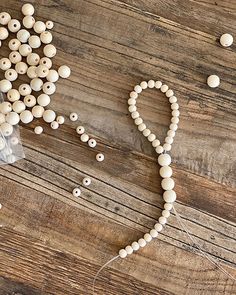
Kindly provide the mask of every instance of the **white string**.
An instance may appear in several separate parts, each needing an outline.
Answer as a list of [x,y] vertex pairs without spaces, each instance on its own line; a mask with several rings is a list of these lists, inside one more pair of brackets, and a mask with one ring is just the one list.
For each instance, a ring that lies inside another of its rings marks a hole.
[[181,217],[177,212],[174,206],[173,205],[173,210],[177,219],[177,220],[179,224],[183,229],[186,233],[188,237],[204,257],[211,263],[215,266],[223,273],[228,277],[232,279],[234,281],[236,281],[236,278],[234,277],[229,273],[221,266],[219,262],[214,259],[209,255],[204,252],[200,246],[196,241],[192,235],[190,233],[186,227],[184,223],[184,222]]
[[115,260],[121,256],[118,255],[114,257],[104,264],[97,272],[93,280],[93,292],[92,294],[94,295],[95,293],[94,294],[95,288],[95,283],[98,277],[98,276],[103,269]]

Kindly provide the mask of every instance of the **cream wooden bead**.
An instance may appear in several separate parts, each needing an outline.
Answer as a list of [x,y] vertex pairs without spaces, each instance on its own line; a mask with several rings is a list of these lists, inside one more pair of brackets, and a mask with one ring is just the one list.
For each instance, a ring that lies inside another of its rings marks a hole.
[[[43,107],[39,105],[35,105],[32,109],[32,114],[35,118],[39,118],[43,117],[43,115],[45,111]],[[52,121],[54,121],[53,119]],[[50,123],[49,121],[48,123]]]
[[15,19],[11,19],[8,23],[8,27],[9,31],[15,33],[19,31],[21,27],[21,25],[19,21]]
[[11,138],[11,143],[14,147],[15,146],[19,144],[19,139],[18,138],[14,136],[14,137]]
[[128,101],[128,105],[136,105],[136,99],[132,98],[131,97]]
[[45,107],[49,105],[50,103],[50,97],[46,94],[42,94],[38,96],[37,101],[40,106]]
[[[5,118],[5,114],[1,113],[1,111],[0,112],[0,125],[6,121]],[[1,106],[0,105],[0,110],[1,110]]]
[[178,110],[179,108],[179,104],[175,102],[176,103],[172,103],[171,105],[171,109],[174,110]]
[[91,183],[91,179],[89,177],[85,177],[82,182],[84,186],[89,186]]
[[104,161],[104,157],[105,158],[103,154],[102,153],[98,153],[96,156],[96,160],[99,162],[100,162]]
[[167,98],[169,98],[174,95],[174,94],[173,90],[169,89],[168,89],[165,94]]
[[54,111],[52,110],[46,110],[43,114],[43,118],[45,122],[50,123],[54,121],[56,117],[56,115]]
[[133,253],[133,248],[129,245],[125,247],[125,250],[129,256],[130,255]]
[[47,77],[48,73],[49,73],[49,69],[45,66],[44,65],[40,65],[36,68],[35,72],[36,70],[36,73],[39,78],[43,78]]
[[40,64],[43,65],[44,65],[50,69],[52,67],[52,63],[51,59],[47,57],[44,57],[40,59]]
[[167,133],[168,137],[173,137],[171,138],[175,137],[175,131],[171,130],[167,130],[169,131]]
[[173,207],[173,204],[171,203],[165,203],[164,206],[165,210],[171,211]]
[[163,178],[168,178],[172,176],[172,170],[170,166],[163,166],[161,167],[159,173],[160,171],[160,176]]
[[11,39],[8,44],[9,49],[13,51],[17,51],[19,48],[21,44],[21,42],[17,39]]
[[71,69],[67,66],[65,65],[63,65],[59,67],[58,72],[58,73],[61,78],[67,78],[69,77],[71,73]]
[[32,16],[34,13],[34,8],[32,4],[28,3],[27,3],[23,5],[22,8],[22,13],[27,16],[28,14],[28,16]]
[[9,58],[11,62],[11,63],[16,64],[20,62],[21,62],[22,58],[22,57],[19,52],[15,51],[13,51],[9,54]]
[[49,82],[56,83],[54,82],[58,81],[59,77],[59,75],[57,71],[52,69],[50,71],[49,69],[48,76],[47,74],[46,78]]
[[228,47],[232,45],[233,43],[233,36],[230,34],[227,33],[223,34],[220,38],[220,44],[224,47]]
[[173,123],[171,123],[169,127],[170,129],[171,130],[176,131],[178,129],[178,125]]
[[131,113],[131,117],[134,119],[138,118],[139,117],[139,113],[136,111],[135,111]]
[[209,87],[214,88],[218,87],[220,84],[220,78],[216,75],[210,75],[207,79],[207,83]]
[[27,44],[23,44],[21,45],[20,45],[19,49],[19,53],[23,56],[25,57],[29,55],[31,52],[32,54],[32,48]]
[[162,85],[162,82],[160,81],[156,81],[155,83],[155,87],[156,89],[160,89]]
[[131,112],[131,113],[136,111],[137,109],[138,108],[134,105],[132,105],[128,107],[129,112]]
[[176,103],[177,101],[177,100],[176,96],[171,96],[169,99],[169,101],[172,105],[172,103]]
[[26,107],[24,103],[22,101],[18,100],[19,101],[15,101],[12,106],[13,111],[17,113],[20,113],[24,111]]
[[143,119],[140,117],[139,117],[135,119],[135,123],[137,126],[143,123]]
[[0,39],[0,48],[2,45],[2,41]]
[[142,81],[140,84],[140,85],[143,90],[146,89],[147,89],[148,85],[149,84],[145,81]]
[[148,83],[148,87],[150,88],[154,88],[155,86],[155,81],[153,80],[149,80]]
[[26,84],[22,84],[18,87],[20,88],[18,89],[20,94],[23,96],[26,96],[31,94],[32,90],[30,86],[31,85]]
[[2,58],[0,61],[0,69],[4,71],[5,71],[11,68],[11,61],[7,58]]
[[154,227],[157,232],[161,232],[163,228],[163,225],[159,223],[156,223]]
[[159,223],[163,225],[166,224],[167,220],[164,216],[160,216],[162,217],[159,217],[158,222],[159,220]]
[[173,138],[168,136],[165,138],[165,142],[169,144],[172,144],[173,142]]
[[160,146],[160,145],[155,148],[156,153],[161,154],[162,154],[164,150],[162,146]]
[[64,117],[60,115],[60,116],[57,117],[56,120],[60,125],[64,124],[65,120],[65,118]]
[[31,66],[35,66],[39,64],[40,58],[38,54],[36,53],[31,53],[27,56],[26,60],[27,58],[27,63]]
[[139,250],[140,246],[138,243],[139,242],[133,242],[131,245],[132,249],[135,251]]
[[30,34],[27,30],[23,29],[22,29],[18,31],[17,34],[17,39],[22,43],[26,43],[28,40],[30,36]]
[[146,241],[142,238],[138,240],[138,243],[140,247],[145,247],[146,245]]
[[179,110],[173,110],[172,112],[172,116],[175,117],[179,117],[180,113]]
[[7,137],[11,135],[13,133],[13,129],[12,125],[6,122],[5,122],[1,124],[0,129],[3,135],[3,136]]
[[74,112],[72,113],[71,113],[69,117],[71,121],[75,122],[76,121],[78,120],[78,114]]
[[30,123],[33,119],[33,117],[32,113],[28,110],[24,110],[24,111],[20,113],[20,119],[22,123],[26,124]]
[[22,22],[23,22],[24,27],[28,29],[32,29],[35,23],[35,20],[33,16],[28,15],[24,17]]
[[12,83],[9,81],[5,79],[4,79],[0,81],[0,91],[4,93],[7,93],[11,88],[12,90]]
[[51,21],[47,21],[46,24],[46,28],[50,30],[54,27],[54,23]]
[[43,127],[39,126],[36,126],[34,129],[35,134],[39,135],[43,133]]
[[167,210],[163,210],[162,212],[162,216],[166,218],[168,218],[170,216],[170,212]]
[[147,138],[148,138],[148,141],[153,142],[156,138],[156,136],[155,135],[151,133],[152,134],[149,134]]
[[22,74],[22,75],[27,73],[28,67],[26,63],[24,62],[20,62],[16,64],[15,69],[18,74]]
[[51,95],[55,93],[56,89],[56,87],[54,83],[50,82],[47,82],[43,84],[43,92],[46,94]]
[[172,203],[175,202],[176,198],[176,193],[172,190],[168,190],[164,192],[163,197],[164,201],[168,203]]
[[81,191],[80,188],[77,187],[73,189],[72,193],[74,197],[79,197],[81,195]]
[[3,25],[7,25],[11,19],[11,17],[9,13],[5,12],[1,12],[0,15],[0,24]]
[[[172,123],[177,124],[179,123],[179,118],[177,117],[172,117],[171,120]],[[175,130],[170,130],[173,131]]]
[[162,85],[160,89],[161,91],[161,92],[165,93],[169,88],[168,86],[164,84],[165,85]]
[[17,72],[13,69],[8,69],[5,73],[5,78],[10,81],[11,81],[11,82],[16,80],[18,76]]
[[4,27],[0,27],[0,40],[4,40],[8,38],[9,34],[8,30]]
[[166,151],[170,151],[171,149],[171,144],[167,143],[166,143],[163,145],[163,149]]
[[161,181],[161,185],[164,190],[172,190],[174,188],[175,184],[173,179],[171,178],[165,178]]
[[139,94],[140,93],[142,92],[142,87],[140,85],[136,85],[134,88],[134,91]]
[[85,132],[85,128],[82,126],[78,126],[76,129],[77,134],[81,135]]
[[158,236],[158,232],[154,229],[151,229],[150,232],[150,236],[151,234],[152,238],[156,238]]
[[142,124],[138,125],[138,129],[141,133],[142,132],[146,129],[146,125],[144,123],[140,123]]
[[36,98],[32,95],[26,95],[24,98],[24,103],[26,106],[27,107],[31,108],[35,106],[36,104]]
[[43,86],[43,81],[39,78],[34,78],[30,83],[30,85],[32,89],[32,90],[37,92],[42,90]]
[[20,118],[18,114],[19,113],[13,112],[11,112],[7,114],[6,117],[6,122],[13,126],[18,124],[20,120]]
[[152,236],[148,233],[144,234],[144,237],[143,237],[146,242],[150,242],[152,240]]
[[31,79],[37,78],[36,69],[38,67],[34,66],[30,66],[27,70],[27,76]]
[[84,142],[88,142],[89,138],[88,134],[84,133],[83,133],[80,138],[81,141]]
[[41,41],[39,37],[35,35],[31,35],[33,36],[30,36],[28,42],[31,48],[35,49],[40,47],[41,45]]
[[44,22],[40,21],[36,21],[33,27],[34,31],[39,34],[40,34],[46,30],[46,26]]
[[121,249],[119,252],[120,259],[121,258],[125,258],[127,255],[127,253],[125,249]]
[[138,97],[138,96],[137,92],[133,91],[131,92],[130,93],[130,98],[135,99],[135,101]]
[[0,113],[5,114],[6,114],[12,111],[12,108],[11,103],[7,102],[2,102],[0,105]]
[[171,161],[171,158],[169,154],[161,154],[158,158],[158,162],[160,166],[166,166],[170,165]]
[[44,31],[46,32],[42,32],[40,35],[40,39],[42,43],[47,44],[51,43],[53,38],[51,33],[48,31]]
[[57,121],[53,121],[53,123],[52,121],[50,125],[51,127],[51,128],[55,130],[59,128],[59,123]]
[[146,129],[143,130],[143,134],[146,138],[147,137],[151,134],[151,131],[150,130],[146,128]]
[[89,147],[93,148],[96,147],[97,143],[95,139],[89,139],[88,142]]
[[43,50],[45,56],[51,58],[55,56],[57,52],[57,51],[54,45],[50,44],[49,44],[45,46]]
[[156,139],[152,141],[152,146],[155,148],[160,145],[160,141],[157,139]]

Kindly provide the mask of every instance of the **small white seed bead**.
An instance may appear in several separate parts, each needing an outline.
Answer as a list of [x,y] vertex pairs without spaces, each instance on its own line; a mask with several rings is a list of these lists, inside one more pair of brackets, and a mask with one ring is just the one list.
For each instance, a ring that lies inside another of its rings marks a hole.
[[125,249],[121,249],[119,252],[119,256],[122,258],[125,258],[127,255],[127,253]]
[[166,203],[171,203],[175,202],[176,198],[176,193],[172,190],[168,190],[163,193],[163,198]]
[[158,139],[154,139],[156,140],[152,141],[152,146],[155,148],[160,145],[160,141]]
[[54,82],[58,81],[59,77],[59,75],[57,71],[52,69],[51,70],[50,69],[46,78],[49,82],[56,83]]
[[142,132],[146,129],[146,125],[144,123],[140,123],[142,124],[138,125],[138,129],[141,133]]
[[50,30],[54,27],[54,23],[51,21],[47,21],[46,24],[46,28]]
[[209,87],[214,88],[218,87],[220,84],[220,78],[216,75],[210,75],[207,79],[207,83]]
[[143,134],[146,138],[147,137],[151,134],[151,131],[150,130],[146,128],[146,129],[143,130]]
[[37,134],[38,135],[43,133],[43,128],[40,126],[36,126],[34,129],[35,134]]
[[33,107],[32,110],[32,114],[35,118],[39,118],[43,117],[44,112],[44,108],[42,106],[38,105],[37,105]]
[[97,143],[95,139],[89,139],[88,142],[89,147],[93,148],[96,147]]
[[74,112],[72,113],[71,113],[69,117],[71,121],[77,121],[78,119],[78,114]]
[[73,189],[72,193],[74,197],[79,197],[81,195],[81,191],[80,188],[77,187]]
[[174,94],[173,90],[169,89],[168,89],[165,94],[167,98],[169,98],[174,95]]
[[3,134],[5,137],[9,136],[13,133],[13,129],[12,125],[6,122],[5,122],[1,124],[0,129]]
[[135,111],[131,113],[131,116],[134,120],[135,119],[139,117],[139,112]]
[[31,15],[30,16],[34,14],[34,8],[32,4],[28,3],[27,3],[23,5],[22,8],[22,13],[27,16],[27,15]]
[[161,91],[161,92],[165,93],[169,88],[168,86],[164,84],[165,85],[162,85],[160,89]]
[[142,92],[142,87],[140,85],[136,85],[134,88],[134,91],[139,94],[140,93]]
[[81,141],[84,142],[88,142],[89,138],[88,134],[84,133],[83,133],[80,138]]
[[164,166],[169,166],[171,163],[171,158],[169,154],[162,154],[158,157],[158,161],[159,165]]
[[101,153],[100,153],[96,155],[96,159],[98,162],[102,162],[104,159],[105,158],[103,154]]
[[138,97],[138,96],[137,92],[133,91],[131,92],[130,93],[130,98],[135,99],[135,101]]
[[43,78],[47,77],[48,73],[49,73],[49,69],[45,66],[44,65],[40,65],[36,68],[35,72],[36,70],[36,73],[39,78]]
[[52,121],[50,125],[51,127],[51,128],[55,130],[59,128],[59,123],[57,121],[53,121],[53,123]]
[[150,242],[152,240],[152,236],[148,233],[144,234],[144,239],[146,242]]
[[148,83],[148,87],[150,88],[154,88],[155,86],[155,81],[153,80],[149,80]]
[[20,45],[19,49],[19,53],[23,56],[25,57],[29,55],[31,52],[32,54],[32,48],[27,44],[23,44],[21,45]]
[[26,43],[28,40],[30,36],[30,34],[27,30],[23,29],[22,29],[18,31],[17,34],[17,39],[22,43]]
[[43,117],[44,121],[48,123],[50,123],[54,121],[56,117],[56,115],[54,111],[52,110],[46,110],[45,112],[44,110]]
[[125,249],[128,255],[131,255],[133,252],[133,248],[129,245],[125,247]]
[[180,113],[180,111],[178,110],[173,110],[172,112],[172,116],[175,117],[179,117]]
[[146,89],[148,86],[148,85],[146,81],[142,81],[140,84],[140,85],[142,89]]
[[22,123],[26,124],[30,123],[33,119],[33,117],[32,113],[28,110],[24,110],[24,111],[20,113],[20,119]]
[[155,87],[156,89],[160,89],[162,85],[162,82],[160,81],[156,81],[155,83]]
[[159,172],[161,177],[164,178],[168,178],[172,176],[172,170],[170,166],[164,166],[162,167],[161,167]]
[[85,128],[82,126],[78,126],[76,129],[77,134],[81,135],[85,132]]
[[171,211],[173,207],[173,204],[171,203],[165,203],[164,206],[165,210]]
[[46,30],[46,26],[44,22],[40,21],[36,21],[33,27],[34,31],[39,34],[40,34]]
[[148,135],[148,139],[151,143],[152,142],[156,139],[156,135],[155,135],[151,133],[151,134]]
[[89,177],[85,177],[82,182],[84,186],[89,186],[91,183],[91,179]]
[[177,100],[176,96],[172,96],[169,98],[169,102],[172,103],[176,103],[177,101]]
[[30,85],[32,89],[33,90],[37,92],[42,90],[43,85],[43,81],[39,78],[35,78],[31,80]]
[[42,59],[41,57],[39,64],[44,65],[50,69],[52,67],[52,63],[51,59],[47,57],[43,57]]
[[138,243],[139,242],[133,242],[131,245],[132,249],[135,251],[139,250],[140,246]]
[[136,111],[137,109],[138,108],[134,105],[130,105],[128,108],[129,112],[131,112],[131,113]]
[[223,34],[220,38],[220,44],[224,47],[228,47],[232,45],[233,43],[233,36],[230,34],[227,33]]
[[158,232],[154,229],[152,229],[151,231],[150,229],[150,235],[153,237],[151,238],[156,238],[158,236]]
[[159,217],[158,222],[159,220],[159,223],[163,225],[166,224],[167,220],[164,216],[160,216],[162,217]]
[[140,117],[139,117],[134,120],[136,121],[134,121],[137,126],[143,123],[143,119]]
[[175,131],[171,130],[170,131],[169,129],[167,133],[168,137],[172,137],[172,139],[175,135]]
[[146,241],[142,238],[141,237],[138,241],[139,246],[141,247],[145,247],[146,245]]
[[[179,123],[179,118],[177,117],[172,117],[171,120],[172,123],[177,124]],[[170,130],[173,131],[174,133],[174,130]]]
[[40,56],[36,53],[30,53],[27,57],[26,59],[28,64],[31,66],[35,66],[38,65],[40,60]]
[[168,218],[170,216],[170,212],[167,210],[163,210],[162,212],[162,216],[166,218]]
[[169,144],[172,144],[173,142],[173,137],[166,136],[168,137],[165,138],[165,142]]
[[174,110],[178,110],[179,108],[179,104],[175,102],[176,103],[172,103],[171,105],[171,109]]
[[154,227],[157,232],[161,232],[163,228],[163,225],[159,223],[156,223]]
[[31,94],[32,90],[30,86],[31,85],[25,84],[21,84],[19,87],[18,92],[19,90],[19,92],[22,96],[26,96]]
[[59,115],[56,119],[56,120],[60,125],[64,124],[65,120],[65,118],[63,116]]
[[30,66],[27,71],[27,76],[31,79],[37,78],[36,69],[38,67],[34,66]]
[[12,111],[12,108],[11,103],[4,101],[6,102],[2,102],[0,105],[0,113],[5,114],[6,114]]
[[9,31],[15,33],[19,31],[21,27],[21,25],[19,21],[15,19],[11,19],[8,23],[8,27]]
[[156,153],[161,154],[162,154],[164,150],[162,146],[160,146],[160,145],[155,148]]
[[178,125],[173,123],[172,124],[171,123],[169,127],[170,129],[171,130],[176,131],[178,129]]

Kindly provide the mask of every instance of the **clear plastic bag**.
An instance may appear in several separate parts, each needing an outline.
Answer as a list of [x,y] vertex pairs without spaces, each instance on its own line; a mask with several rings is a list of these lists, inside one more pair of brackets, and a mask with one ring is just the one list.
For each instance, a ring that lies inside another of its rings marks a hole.
[[[6,136],[5,137],[0,127],[0,165],[7,164],[11,164],[23,158],[25,158],[25,156],[21,142],[20,138],[20,134],[18,125],[14,125],[16,126],[13,126],[13,132],[10,136]],[[4,100],[4,94],[0,92],[0,105]]]

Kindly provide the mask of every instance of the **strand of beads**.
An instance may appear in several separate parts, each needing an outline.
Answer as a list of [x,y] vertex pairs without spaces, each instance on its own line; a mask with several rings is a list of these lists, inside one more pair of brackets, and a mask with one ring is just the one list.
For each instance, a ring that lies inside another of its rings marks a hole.
[[[135,125],[137,125],[139,131],[149,140],[158,155],[158,162],[161,167],[159,171],[160,175],[162,178],[161,185],[164,191],[163,198],[165,202],[162,214],[159,218],[158,221],[148,233],[145,233],[143,237],[129,245],[119,251],[119,256],[123,258],[144,247],[154,238],[156,238],[162,230],[164,225],[166,224],[176,198],[176,194],[174,190],[175,183],[171,177],[172,175],[172,170],[170,166],[171,162],[171,157],[167,152],[171,151],[171,146],[174,140],[176,130],[178,129],[179,117],[180,114],[176,96],[174,96],[174,92],[165,84],[160,81],[149,80],[148,82],[144,81],[134,87],[134,90],[130,93],[130,97],[128,100],[129,110],[134,121]],[[171,107],[172,114],[171,123],[165,139],[165,142],[162,146],[160,141],[145,124],[143,119],[141,118],[136,105],[137,99],[141,92],[148,88],[155,88],[160,90],[169,100]]]

